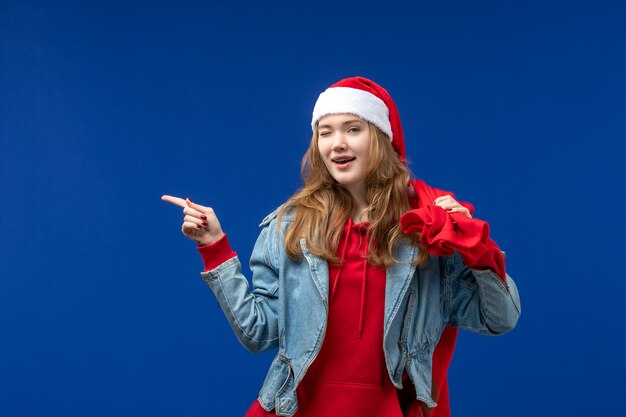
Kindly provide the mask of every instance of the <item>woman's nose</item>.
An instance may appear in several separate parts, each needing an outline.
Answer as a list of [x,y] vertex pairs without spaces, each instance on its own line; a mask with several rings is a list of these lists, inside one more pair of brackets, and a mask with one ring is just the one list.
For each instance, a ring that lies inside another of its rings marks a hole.
[[345,139],[343,133],[339,132],[334,135],[333,142],[332,146],[333,150],[340,150],[345,149],[346,145]]

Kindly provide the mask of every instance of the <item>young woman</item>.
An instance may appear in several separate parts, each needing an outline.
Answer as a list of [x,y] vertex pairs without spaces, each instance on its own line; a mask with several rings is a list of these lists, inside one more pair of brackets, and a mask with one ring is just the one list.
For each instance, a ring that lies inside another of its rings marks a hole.
[[489,237],[488,223],[471,217],[473,206],[457,202],[451,194],[430,187],[420,180],[411,180],[405,161],[404,141],[398,112],[388,92],[371,80],[357,77],[340,80],[320,95],[313,110],[311,142],[302,162],[304,186],[260,224],[261,231],[251,256],[252,290],[241,272],[241,265],[211,208],[168,195],[162,198],[184,208],[183,234],[198,244],[206,268],[202,276],[215,295],[237,337],[248,350],[258,352],[278,348],[258,397],[248,410],[247,416],[356,417],[448,416],[449,410],[446,374],[452,355],[458,327],[490,335],[503,334],[515,326],[520,314],[520,301],[514,281],[505,273],[503,253]]

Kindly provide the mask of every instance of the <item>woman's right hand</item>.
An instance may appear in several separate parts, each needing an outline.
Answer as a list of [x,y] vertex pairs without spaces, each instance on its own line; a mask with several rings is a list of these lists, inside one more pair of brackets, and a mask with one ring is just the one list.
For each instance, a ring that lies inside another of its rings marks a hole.
[[185,199],[164,194],[161,198],[162,200],[183,208],[183,214],[185,214],[181,230],[184,235],[201,246],[212,244],[224,236],[220,223],[212,208],[203,206],[192,202],[189,198]]

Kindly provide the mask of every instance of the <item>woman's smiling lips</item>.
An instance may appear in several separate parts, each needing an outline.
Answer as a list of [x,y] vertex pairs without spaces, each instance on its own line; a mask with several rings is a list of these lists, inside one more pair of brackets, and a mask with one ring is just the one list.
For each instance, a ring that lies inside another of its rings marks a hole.
[[331,161],[336,164],[340,167],[344,167],[349,166],[350,163],[356,159],[356,157],[352,156],[340,156],[338,157],[332,158]]

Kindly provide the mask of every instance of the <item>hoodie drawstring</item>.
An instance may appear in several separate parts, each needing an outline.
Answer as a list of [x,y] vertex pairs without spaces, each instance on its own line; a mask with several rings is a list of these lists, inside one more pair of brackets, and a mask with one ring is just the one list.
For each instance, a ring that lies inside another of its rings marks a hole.
[[346,236],[344,240],[344,244],[341,255],[340,262],[337,274],[334,281],[331,293],[331,302],[335,294],[337,286],[342,269],[345,259],[345,255],[347,250],[350,232],[351,232],[352,224],[351,220],[349,218],[348,223],[348,231],[346,232]]
[[[330,301],[332,301],[337,291],[339,279],[345,263],[346,254],[350,240],[350,235],[355,227],[353,221],[349,218],[347,222],[347,226],[345,232],[346,236],[345,236],[341,253],[340,261],[330,294]],[[362,281],[359,314],[358,337],[361,340],[364,321],[365,298],[368,265],[367,259],[367,249],[363,258],[363,263],[361,281]],[[369,228],[368,227],[365,234],[366,250],[369,243]],[[359,243],[359,250],[361,246]]]
[[[363,321],[364,316],[365,300],[365,296],[367,276],[367,250],[366,252],[366,256],[363,260],[362,288],[361,295],[361,301],[359,322],[358,333],[358,338],[360,339],[362,335]],[[366,248],[368,248],[369,240],[369,229],[368,227],[365,237],[366,244]]]

